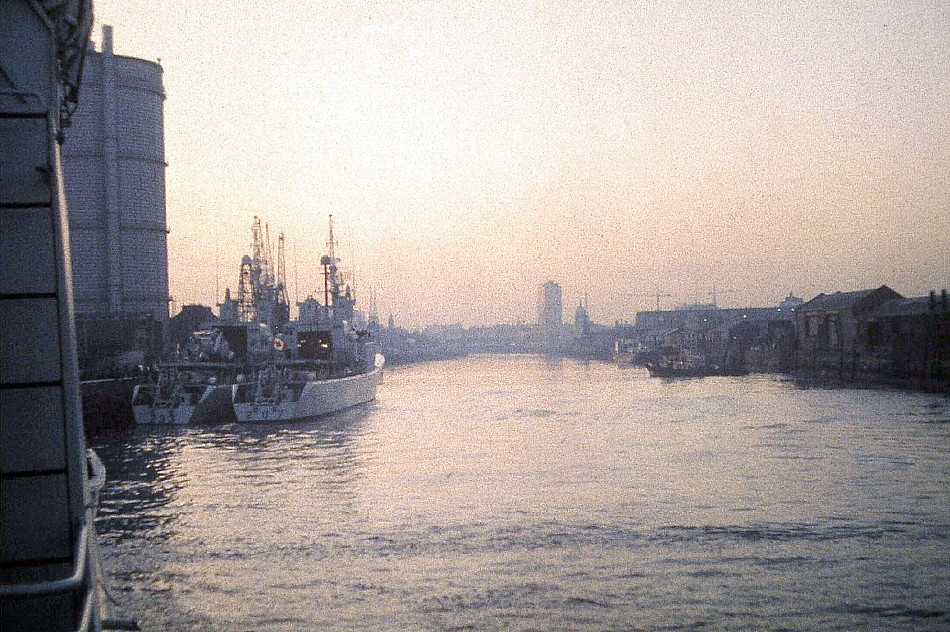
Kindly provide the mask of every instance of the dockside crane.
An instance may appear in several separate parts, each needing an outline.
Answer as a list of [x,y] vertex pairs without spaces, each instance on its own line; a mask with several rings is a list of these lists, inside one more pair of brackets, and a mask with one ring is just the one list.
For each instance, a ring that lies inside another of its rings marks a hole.
[[651,294],[624,293],[623,296],[643,298],[655,298],[656,302],[656,310],[660,310],[660,298],[666,298],[674,296],[669,293],[662,292],[658,290]]
[[714,284],[711,291],[711,299],[713,305],[718,305],[717,300],[718,295],[735,293],[735,290],[730,289],[724,290],[717,290],[717,288]]
[[244,255],[241,264],[238,291],[238,306],[241,322],[262,321],[275,328],[279,327],[289,319],[289,301],[287,296],[285,242],[284,233],[279,233],[276,266],[272,259],[272,251],[269,235],[269,225],[262,223],[259,217],[255,216],[252,225],[252,234],[251,255]]

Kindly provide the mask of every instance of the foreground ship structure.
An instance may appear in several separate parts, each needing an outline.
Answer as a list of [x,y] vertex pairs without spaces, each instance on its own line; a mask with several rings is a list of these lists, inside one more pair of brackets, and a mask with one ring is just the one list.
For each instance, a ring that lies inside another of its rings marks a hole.
[[4,630],[97,630],[105,627],[100,587],[103,581],[96,553],[95,513],[105,474],[102,464],[86,446],[82,423],[74,325],[69,234],[60,145],[76,104],[92,16],[90,2],[81,0],[53,2],[6,0],[0,2],[0,425],[0,626]]

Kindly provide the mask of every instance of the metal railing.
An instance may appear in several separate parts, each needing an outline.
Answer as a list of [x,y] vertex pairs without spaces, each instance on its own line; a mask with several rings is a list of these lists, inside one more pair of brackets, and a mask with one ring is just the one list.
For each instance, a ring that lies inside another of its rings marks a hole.
[[106,469],[93,450],[89,449],[87,453],[87,462],[91,473],[87,484],[91,499],[84,509],[83,523],[75,550],[75,568],[70,576],[63,579],[5,585],[0,585],[0,598],[35,597],[86,590],[80,622],[77,632],[86,632],[94,621],[93,615],[97,605],[98,578],[92,576],[97,562],[90,557],[94,554],[95,520],[99,502],[99,495],[106,482]]

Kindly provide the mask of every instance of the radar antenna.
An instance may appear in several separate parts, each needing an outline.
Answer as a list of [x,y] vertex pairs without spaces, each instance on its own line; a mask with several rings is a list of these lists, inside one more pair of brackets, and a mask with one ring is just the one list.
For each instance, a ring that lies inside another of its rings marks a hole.
[[340,292],[341,280],[338,271],[337,263],[340,261],[335,255],[335,249],[336,243],[334,237],[333,215],[329,214],[329,239],[327,243],[328,248],[327,263],[323,264],[326,266],[325,275],[329,282],[329,293],[333,305],[336,305]]

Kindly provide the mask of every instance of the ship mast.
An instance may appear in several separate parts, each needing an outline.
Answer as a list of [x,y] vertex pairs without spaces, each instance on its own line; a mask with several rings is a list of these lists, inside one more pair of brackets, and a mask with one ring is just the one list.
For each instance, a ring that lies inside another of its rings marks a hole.
[[287,272],[285,240],[285,236],[282,231],[278,236],[277,257],[277,277],[276,286],[277,294],[276,298],[278,305],[283,309],[286,307],[289,313],[289,301],[287,291],[287,279],[286,281]]
[[328,250],[328,263],[327,270],[329,282],[329,290],[330,298],[334,306],[337,304],[340,291],[340,280],[337,266],[338,260],[335,255],[335,242],[333,228],[333,214],[329,215],[329,241],[327,242]]

